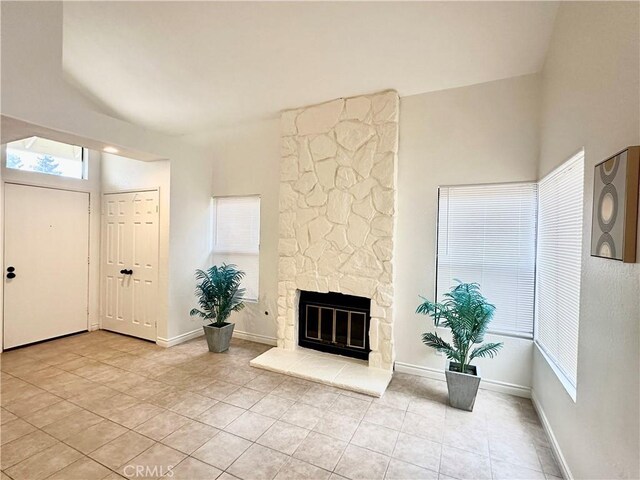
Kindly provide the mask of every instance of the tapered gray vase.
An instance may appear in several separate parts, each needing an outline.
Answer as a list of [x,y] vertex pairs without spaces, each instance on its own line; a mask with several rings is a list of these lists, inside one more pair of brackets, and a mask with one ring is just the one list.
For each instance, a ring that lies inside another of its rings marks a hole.
[[218,327],[213,324],[207,325],[203,327],[208,346],[209,352],[219,353],[228,350],[234,329],[234,323],[224,323],[223,327]]
[[[458,372],[460,364],[453,362],[448,362],[446,371],[445,372],[449,396],[449,402],[452,407],[472,412],[481,379],[478,368],[471,366],[467,367],[475,373],[471,374]],[[453,365],[454,370],[450,370]]]

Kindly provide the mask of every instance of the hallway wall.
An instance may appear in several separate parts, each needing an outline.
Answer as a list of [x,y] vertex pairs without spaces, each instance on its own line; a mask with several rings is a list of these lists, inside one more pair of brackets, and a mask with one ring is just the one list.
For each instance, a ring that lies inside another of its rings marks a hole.
[[158,337],[171,344],[202,333],[200,324],[191,319],[188,312],[195,304],[193,271],[208,264],[210,252],[210,202],[213,165],[208,154],[178,137],[157,133],[99,112],[97,107],[86,97],[66,82],[62,69],[63,2],[2,2],[1,7],[1,113],[6,116],[118,147],[171,161],[170,188],[171,211],[169,241],[170,248],[164,267],[169,273],[168,292],[168,313],[166,321],[158,323]]
[[146,162],[102,152],[101,157],[101,193],[110,193],[131,190],[159,189],[159,252],[158,301],[157,310],[159,318],[157,320],[159,324],[168,324],[169,292],[169,278],[168,263],[170,248],[169,242],[170,236],[170,160],[163,160]]

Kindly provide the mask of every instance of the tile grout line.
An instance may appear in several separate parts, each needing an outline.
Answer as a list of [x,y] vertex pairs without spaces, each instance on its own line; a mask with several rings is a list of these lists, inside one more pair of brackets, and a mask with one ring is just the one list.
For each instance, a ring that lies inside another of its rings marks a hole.
[[[61,403],[62,401],[66,401],[72,404],[77,406],[83,410],[93,414],[104,419],[97,423],[100,423],[105,420],[106,420],[126,428],[128,432],[125,432],[113,439],[100,446],[88,453],[92,453],[100,448],[105,445],[119,438],[129,432],[140,433],[135,431],[135,430],[126,426],[113,421],[95,412],[91,411],[87,409],[83,406],[76,403],[69,399],[74,397],[65,398],[58,395],[29,381],[19,377],[13,375],[6,372],[2,372],[9,375],[37,388],[57,397],[61,399],[61,401],[56,403]],[[94,461],[96,461],[88,455],[78,450],[74,447],[65,442],[66,439],[60,439],[48,433],[42,428],[38,427],[22,417],[18,417],[46,435],[51,437],[55,439],[56,441],[65,445],[81,454],[82,456]],[[47,364],[49,366],[44,368],[40,370],[43,370],[50,367],[57,368],[64,372],[69,373],[78,377],[82,378],[95,384],[101,386],[105,386],[105,385],[87,378],[67,371],[59,368],[57,365]],[[154,441],[154,444],[149,447],[139,454],[133,457],[130,461],[143,453],[147,451],[155,446],[155,444],[160,444],[161,442],[151,438],[147,437]],[[10,467],[10,468],[21,463],[26,460],[41,452],[36,452],[31,455],[26,457]],[[99,363],[115,368],[125,371],[127,370],[122,369],[105,363],[101,360],[93,360]],[[98,463],[119,475],[117,471],[106,465],[105,465],[98,461]],[[49,406],[44,407],[28,413],[30,415],[44,409]],[[74,414],[72,413],[59,419],[52,423],[65,419]],[[140,423],[138,426],[145,422],[154,418],[160,414],[160,413]],[[90,357],[85,356],[81,354],[75,354],[84,358],[88,358],[92,360]],[[55,472],[52,473],[52,475],[67,467],[67,466],[63,467]],[[134,397],[142,402],[147,403],[145,400]],[[165,412],[170,410],[165,409],[156,405],[158,408],[162,408]],[[119,391],[114,396],[124,393]],[[55,444],[45,449],[46,450],[56,445]],[[23,437],[19,437],[19,438],[12,440],[12,442],[19,439]],[[29,358],[35,358],[33,357],[29,357],[26,353],[25,355]],[[41,360],[35,359],[35,361],[43,361]],[[191,455],[187,455],[188,458]],[[4,468],[1,470],[4,472]],[[141,434],[142,435],[146,437],[145,435]],[[107,399],[112,397],[108,397]],[[165,436],[163,439],[167,437]]]
[[[78,461],[83,458],[86,458],[92,461],[96,462],[101,465],[113,472],[119,475],[117,471],[106,465],[94,459],[87,454],[92,453],[99,449],[103,446],[133,430],[125,426],[112,421],[108,419],[77,404],[69,400],[59,396],[40,387],[30,382],[19,377],[13,377],[38,388],[62,399],[61,401],[66,401],[72,404],[77,406],[83,410],[93,414],[104,419],[94,425],[96,425],[101,422],[105,420],[110,421],[127,429],[128,432],[125,432],[120,435],[89,452],[85,453],[70,445],[64,441],[68,438],[62,439],[58,438],[50,434],[44,430],[40,427],[38,427],[22,417],[17,417],[33,426],[36,430],[41,432],[50,437],[55,439],[57,443],[60,443],[78,452],[82,457],[76,460],[54,472],[50,475],[45,478],[48,478],[54,475],[60,471]],[[55,446],[54,444],[44,450],[38,451],[33,454],[26,457],[10,467],[9,468],[16,466],[34,456]],[[73,413],[69,414],[53,422],[52,423],[69,418]],[[49,407],[45,407],[29,413],[30,415],[44,409]],[[141,454],[145,452],[155,445],[151,445],[151,446],[139,454]],[[18,440],[23,437],[19,437],[18,439],[15,439],[7,443],[12,443],[13,441]],[[128,461],[131,461],[139,455],[137,455]],[[4,468],[2,470],[6,475],[6,469]],[[48,424],[44,426],[51,425]],[[80,376],[76,375],[81,378]]]
[[[351,435],[349,440],[347,441],[346,442],[345,451],[344,449],[336,465],[332,471],[333,472],[335,473],[335,469],[344,455],[344,453],[349,445],[352,445],[351,442],[355,433],[364,420],[364,416],[359,420],[358,425],[358,426],[352,435]],[[152,445],[146,449],[142,452],[141,452],[130,460],[128,461],[130,461],[136,458],[141,455],[148,450],[154,447],[158,443],[164,445],[162,442],[163,439],[172,434],[168,434],[160,440],[156,440],[150,437],[147,437],[154,441],[154,445]],[[363,447],[353,444],[353,445],[371,452],[379,454],[381,453],[367,447]],[[90,452],[88,453],[91,453],[96,450],[97,450],[103,446],[115,440],[121,436],[127,433],[126,431],[125,433],[124,433],[113,439],[103,445],[99,447],[98,447]],[[52,438],[56,438],[56,440],[67,445],[75,450],[75,448],[70,445],[69,445],[63,440],[58,439],[55,437]],[[140,433],[138,432],[137,432],[132,428],[127,427],[123,425],[124,428],[127,428],[127,430],[136,433]],[[394,407],[391,407],[384,405],[385,406],[388,408],[393,408],[393,409],[401,411],[405,411],[405,415],[406,414],[406,410],[398,409]],[[92,460],[94,460],[87,454],[85,454],[81,452],[79,452],[79,453],[88,458]],[[402,431],[398,431],[398,436],[394,445],[394,449],[395,451],[395,446],[397,443],[398,438]],[[387,469],[390,462],[394,457],[393,458],[393,453],[392,451],[392,455],[388,456],[389,457],[389,461],[387,467]],[[421,468],[425,468],[412,462],[405,462],[416,466],[417,466]],[[228,433],[225,429],[226,427],[221,428],[223,429],[219,429],[219,431],[224,431],[229,434],[236,435],[229,432]],[[375,402],[371,401],[369,406],[367,409],[367,413],[371,407],[374,403]],[[188,457],[194,458],[196,457],[191,457],[191,454],[184,454],[187,456],[184,458],[190,458]],[[108,468],[117,473],[119,473],[117,471],[112,469],[106,465],[102,464],[103,465]],[[279,453],[283,453],[278,451],[270,448],[270,447],[264,447],[269,449],[275,451]],[[88,411],[95,414],[96,413],[85,409],[85,408],[80,406],[80,408],[83,408],[83,410]],[[102,418],[117,424],[117,422],[114,422],[110,420],[105,417],[102,417]],[[195,420],[196,422],[211,426],[211,425]],[[252,440],[252,445],[256,443],[258,443],[253,441]],[[232,464],[240,458],[239,456]],[[309,430],[309,432],[312,432],[316,430],[314,430]],[[288,455],[289,457],[293,457],[293,453],[292,455]],[[266,395],[274,394],[271,392]],[[167,411],[169,411],[171,410],[165,409],[163,410]],[[156,417],[155,416],[149,419],[150,420]],[[45,434],[50,435],[46,433],[48,432],[43,431]],[[216,465],[210,465],[213,466],[214,468],[218,468],[214,466]],[[403,425],[405,420],[403,417]],[[220,401],[221,403],[225,403],[226,402]],[[338,395],[343,395],[340,393],[338,393]],[[143,434],[140,435],[142,435],[146,437],[147,436]],[[333,403],[332,401],[332,404],[335,403],[335,399]],[[99,416],[101,415],[97,414],[95,415]],[[67,416],[63,418],[67,418],[69,416]],[[276,419],[277,422],[280,419]],[[146,421],[139,424],[145,423]],[[38,428],[39,427],[35,427],[37,428],[40,430],[42,430]],[[218,432],[214,437],[217,436]],[[247,411],[250,411],[246,409],[244,409]],[[229,468],[232,466],[230,465],[228,468]],[[285,421],[285,423],[289,423],[287,422]],[[321,432],[317,432],[315,433],[319,433]],[[245,437],[241,437],[239,438],[243,438]],[[71,415],[70,413],[69,417]],[[243,454],[239,455],[242,456],[242,455]],[[196,460],[198,460],[197,457]],[[325,412],[328,413],[330,412]],[[333,412],[336,413],[338,412]],[[366,412],[365,415],[366,417]],[[269,417],[272,418],[274,417]],[[352,418],[354,417],[349,417]],[[234,422],[229,422],[232,423]],[[213,427],[216,428],[218,427]],[[419,438],[421,437],[416,437]],[[185,452],[180,452],[183,453]]]
[[[120,424],[100,414],[86,408],[82,405],[70,399],[74,397],[82,397],[82,394],[73,395],[69,398],[65,398],[42,387],[15,375],[5,372],[2,373],[9,376],[36,388],[44,393],[48,393],[56,398],[60,399],[60,401],[35,410],[26,415],[30,415],[57,404],[63,401],[67,401],[72,404],[83,410],[93,414],[101,418],[100,422],[107,420],[118,425],[120,425],[126,429],[124,433],[102,445],[105,445],[119,438],[129,432],[133,432],[144,436],[151,439],[154,443],[153,445],[139,454],[137,455],[141,455],[148,450],[157,444],[165,445],[162,441],[182,427],[178,427],[177,429],[157,440],[140,433],[135,430],[138,426],[152,420],[163,413],[168,412],[176,413],[177,414],[188,419],[189,421],[210,426],[211,425],[197,419],[202,413],[194,416],[194,417],[181,414],[174,411],[169,408],[158,405],[149,400],[157,395],[146,396],[148,398],[132,397],[142,404],[148,403],[160,409],[160,412],[137,425],[131,428]],[[198,395],[203,395],[197,391],[200,391],[188,386],[181,386],[170,383],[163,380],[157,380],[157,377],[147,377],[149,376],[139,374],[105,362],[105,360],[109,360],[127,355],[135,356],[140,359],[152,361],[146,356],[137,355],[129,352],[138,352],[141,350],[135,349],[131,349],[124,351],[116,348],[108,347],[113,350],[117,350],[120,354],[100,360],[95,360],[91,357],[81,354],[76,354],[73,352],[69,352],[83,358],[88,359],[93,362],[113,368],[124,372],[142,376],[146,380],[155,381],[164,385],[168,388],[175,388],[183,392]],[[269,395],[279,398],[284,398],[293,402],[293,404],[289,406],[285,412],[297,404],[301,405],[314,406],[300,401],[313,385],[307,388],[304,393],[297,395],[296,399],[289,398],[282,394],[276,393],[277,388],[284,382],[282,380],[279,385],[273,388],[268,393],[260,390],[255,390],[265,395],[262,398]],[[358,430],[366,420],[365,419],[367,412],[371,409],[373,404],[376,403],[375,400],[370,400],[364,415],[358,418],[357,426],[346,442],[345,448],[341,454],[335,466],[332,470],[334,472],[342,459],[349,445],[356,445],[351,443]],[[194,359],[186,358],[185,360],[177,362],[174,360],[170,362],[161,362],[156,360],[160,366],[165,366],[169,369],[173,369],[181,371],[186,375],[196,377],[199,373],[191,374],[187,369],[183,369],[179,366],[198,362]],[[219,381],[228,383],[237,386],[235,390],[227,395],[221,400],[215,399],[205,395],[202,396],[215,401],[218,403],[226,403],[225,400],[233,393],[242,388],[248,388],[253,390],[253,388],[245,386],[251,381],[242,383],[240,382],[229,382],[228,373],[219,378],[215,378],[211,383],[212,384]],[[127,395],[126,391],[118,390],[114,389],[106,384],[101,383],[100,381],[89,378],[73,373],[75,370],[67,371],[59,367],[60,363],[56,365],[49,365],[40,370],[52,367],[74,376],[88,381],[97,385],[106,387],[116,391],[115,396],[122,394]],[[399,437],[406,422],[406,416],[410,403],[403,409],[398,409],[392,406],[381,403],[379,405],[404,411],[404,414],[402,423],[396,437],[391,455],[387,456],[389,460],[385,469],[385,475],[388,470],[391,462],[394,458],[393,454],[394,454],[397,447]],[[251,441],[251,445],[257,444],[272,451],[284,454],[287,459],[280,467],[277,471],[280,472],[291,458],[295,458],[294,455],[297,449],[290,455],[260,444],[258,442],[259,438],[255,441]],[[242,364],[246,361],[248,361],[248,357],[244,355],[236,358],[231,358],[232,363],[231,368],[239,366],[241,368],[243,368]],[[340,397],[350,397],[350,396],[337,387],[328,387],[336,390],[337,396],[330,405],[333,406]],[[533,442],[530,438],[526,441],[532,444],[536,451],[536,456],[544,475],[544,468],[541,464],[538,444]],[[274,419],[274,424],[281,421],[287,424],[299,427],[299,426],[282,419],[283,414],[276,418],[269,416],[268,417]],[[442,449],[444,446],[444,439],[440,439],[442,441],[434,443],[439,443],[441,449],[440,454],[439,471],[442,464]],[[304,439],[306,439],[311,432],[320,433],[315,430],[318,423],[317,421],[312,429],[301,427],[308,431]],[[489,456],[491,472],[493,472],[491,449],[491,440],[489,443]],[[25,355],[28,361],[39,361],[46,362],[46,360],[41,360],[33,356]],[[260,400],[256,401],[248,408],[240,407],[243,411],[243,413],[251,410]],[[185,456],[178,464],[179,464],[188,458],[196,458],[191,455],[183,452],[179,452]],[[56,441],[66,445],[77,451],[75,448],[67,444],[65,440],[60,440],[55,437]],[[32,424],[32,423],[25,420],[28,423],[37,429],[48,435],[43,429]],[[382,453],[366,447],[358,447],[378,454]],[[87,458],[92,460],[90,456],[79,451],[81,458]],[[526,419],[528,424],[528,418],[518,419],[518,421],[522,424]],[[329,412],[325,412],[320,418],[325,418]],[[56,420],[57,422],[73,414],[69,414],[61,419]],[[213,438],[221,431],[226,431],[224,428],[219,430]],[[537,425],[535,422],[531,422],[531,426],[533,427]],[[186,353],[180,352],[176,353],[180,355],[186,355]],[[29,456],[22,460],[18,464],[31,457]],[[16,415],[17,418],[24,420],[23,417]],[[517,463],[507,462],[513,465],[520,465]],[[203,445],[207,443],[211,439],[205,441]],[[108,467],[106,467],[111,471],[116,471]],[[351,398],[359,399],[357,397],[351,396]],[[343,414],[340,412],[332,412],[338,414]],[[94,451],[102,447],[101,446],[93,450]],[[106,397],[104,400],[113,397]],[[237,457],[232,464],[237,461]],[[411,461],[406,463],[413,464]],[[20,438],[12,440],[13,441],[18,440]],[[61,364],[68,363],[69,362],[64,362]],[[261,375],[259,374],[254,379]],[[81,401],[81,398],[76,399]],[[16,370],[20,368],[19,365]],[[313,382],[315,386],[317,384]],[[205,412],[208,408],[204,410]],[[6,411],[12,413],[8,410]]]

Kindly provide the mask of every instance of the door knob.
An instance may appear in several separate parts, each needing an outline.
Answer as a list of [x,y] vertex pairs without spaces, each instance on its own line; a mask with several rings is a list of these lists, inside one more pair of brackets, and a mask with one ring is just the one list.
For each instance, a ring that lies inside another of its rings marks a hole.
[[16,269],[12,266],[9,266],[7,269],[7,278],[11,279],[16,277],[15,270]]
[[122,269],[121,271],[120,269],[120,274],[127,275],[131,275],[133,274],[133,270],[129,269]]

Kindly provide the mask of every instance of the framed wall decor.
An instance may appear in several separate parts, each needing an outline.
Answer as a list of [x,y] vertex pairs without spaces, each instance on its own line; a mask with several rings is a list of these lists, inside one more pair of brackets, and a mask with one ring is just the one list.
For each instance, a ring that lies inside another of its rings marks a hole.
[[636,262],[637,229],[638,225],[638,201],[640,178],[640,146],[632,146],[595,165],[594,182],[593,215],[591,245],[591,256],[612,259],[622,261],[626,263]]

